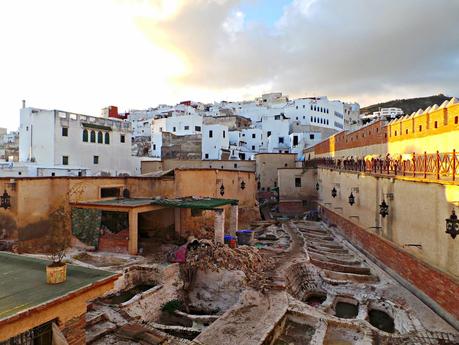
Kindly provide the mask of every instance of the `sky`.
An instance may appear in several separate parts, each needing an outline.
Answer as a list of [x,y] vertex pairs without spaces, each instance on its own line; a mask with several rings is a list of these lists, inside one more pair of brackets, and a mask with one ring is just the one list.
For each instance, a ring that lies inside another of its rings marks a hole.
[[0,126],[14,131],[19,126],[19,110],[23,98],[28,106],[49,109],[58,109],[99,116],[101,108],[116,104],[120,110],[141,109],[188,100],[207,102],[251,99],[263,93],[280,91],[292,98],[297,97],[326,95],[333,99],[358,102],[363,106],[390,99],[423,96],[441,93],[459,97],[459,0],[178,0],[1,0],[0,6]]

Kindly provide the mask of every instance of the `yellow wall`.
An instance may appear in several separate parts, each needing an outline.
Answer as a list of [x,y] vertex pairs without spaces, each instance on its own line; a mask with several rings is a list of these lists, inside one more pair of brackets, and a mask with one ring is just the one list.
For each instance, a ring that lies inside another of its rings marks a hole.
[[262,154],[256,154],[256,175],[260,185],[260,190],[268,190],[275,187],[278,183],[278,174],[277,170],[281,168],[295,168],[296,166],[295,159],[297,154],[271,153]]

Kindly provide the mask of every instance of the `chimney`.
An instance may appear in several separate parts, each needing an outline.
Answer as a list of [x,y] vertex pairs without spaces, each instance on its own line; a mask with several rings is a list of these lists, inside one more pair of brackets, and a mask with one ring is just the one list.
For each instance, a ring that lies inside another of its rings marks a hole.
[[24,100],[22,100],[22,108],[26,108],[26,101]]

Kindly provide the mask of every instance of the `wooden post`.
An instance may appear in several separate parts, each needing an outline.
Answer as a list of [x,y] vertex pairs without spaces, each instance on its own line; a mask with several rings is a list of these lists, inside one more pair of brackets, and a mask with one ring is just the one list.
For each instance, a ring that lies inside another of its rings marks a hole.
[[412,155],[413,169],[413,177],[417,176],[416,175],[416,155],[413,151]]
[[130,255],[137,255],[138,251],[138,214],[139,213],[134,210],[130,210],[129,213],[129,234],[128,247],[128,251]]
[[424,178],[427,178],[427,154],[425,150],[424,155]]

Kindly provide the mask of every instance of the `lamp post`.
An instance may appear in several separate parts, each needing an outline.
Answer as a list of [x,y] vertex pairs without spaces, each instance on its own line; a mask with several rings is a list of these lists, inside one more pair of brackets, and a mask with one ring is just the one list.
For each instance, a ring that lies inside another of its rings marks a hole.
[[245,189],[246,185],[246,184],[243,180],[240,185],[240,187],[243,191]]
[[448,233],[454,240],[456,237],[459,233],[459,221],[457,215],[456,215],[454,210],[453,209],[451,216],[447,219],[446,220],[446,233]]
[[379,213],[384,219],[389,213],[388,211],[389,207],[385,201],[384,198],[382,202],[379,206]]
[[319,183],[317,182],[315,186],[316,190],[319,191],[320,187]]
[[223,183],[220,187],[220,195],[223,196],[225,192],[225,189]]

